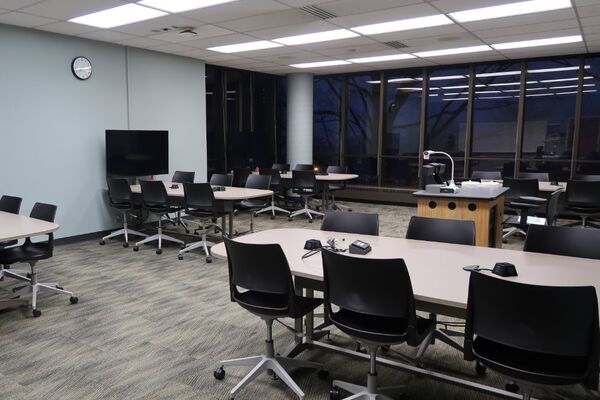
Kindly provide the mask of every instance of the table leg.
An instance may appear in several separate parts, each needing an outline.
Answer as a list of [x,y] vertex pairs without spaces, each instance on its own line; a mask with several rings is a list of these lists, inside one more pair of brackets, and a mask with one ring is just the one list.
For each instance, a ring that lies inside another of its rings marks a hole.
[[229,234],[229,238],[231,238],[231,240],[234,236],[233,221],[234,216],[234,212],[232,210],[229,214],[229,226],[228,230]]
[[227,236],[226,229],[226,218],[227,217],[223,216],[221,218],[221,229],[222,237],[226,237]]
[[324,208],[323,211],[327,211],[329,207],[329,184],[326,182],[328,181],[323,181],[323,192],[322,190],[323,204]]

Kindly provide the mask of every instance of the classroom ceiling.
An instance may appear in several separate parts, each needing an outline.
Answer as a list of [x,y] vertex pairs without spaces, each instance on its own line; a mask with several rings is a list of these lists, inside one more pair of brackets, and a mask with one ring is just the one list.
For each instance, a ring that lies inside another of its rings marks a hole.
[[[226,54],[207,49],[211,47],[267,40],[303,34],[352,28],[364,25],[429,16],[441,15],[484,7],[510,4],[516,1],[486,0],[240,0],[189,11],[174,13],[136,23],[105,29],[69,22],[73,18],[138,1],[110,0],[0,0],[0,23],[19,26],[200,59],[208,63],[274,74],[281,74],[310,71],[318,74],[361,71],[523,58],[592,52],[600,52],[600,0],[571,0],[571,6],[562,9],[462,23],[451,17],[452,21],[446,25],[378,34],[361,34],[350,38],[299,45],[286,45],[274,48]],[[303,63],[352,59],[388,55],[411,54],[435,50],[487,45],[510,42],[570,36],[582,35],[582,42],[504,50],[491,49],[474,53],[433,57],[419,56],[410,59],[381,62],[354,63],[327,67],[300,69],[289,65]],[[183,35],[179,33],[187,28],[197,35]]]

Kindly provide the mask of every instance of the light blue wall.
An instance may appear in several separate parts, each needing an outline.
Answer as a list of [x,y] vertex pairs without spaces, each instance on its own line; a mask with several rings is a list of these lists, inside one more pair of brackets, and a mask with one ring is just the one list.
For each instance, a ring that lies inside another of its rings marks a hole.
[[[115,226],[114,215],[105,205],[105,191],[104,129],[167,129],[171,132],[170,153],[170,169],[195,170],[199,180],[205,179],[206,170],[204,63],[190,59],[131,49],[115,45],[7,26],[0,24],[0,194],[10,194],[24,197],[21,214],[27,214],[36,201],[58,204],[57,222],[62,226],[55,236],[64,237],[106,230]],[[71,59],[80,55],[88,57],[93,65],[93,76],[83,83],[74,78],[70,70]]]

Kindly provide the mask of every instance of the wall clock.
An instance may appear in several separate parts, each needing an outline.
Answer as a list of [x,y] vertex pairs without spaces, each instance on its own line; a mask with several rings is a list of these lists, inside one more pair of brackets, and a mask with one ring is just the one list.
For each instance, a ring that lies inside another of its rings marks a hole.
[[71,64],[71,68],[72,72],[77,79],[81,80],[85,80],[89,79],[92,73],[92,66],[90,60],[85,57],[80,56],[75,58],[74,58]]

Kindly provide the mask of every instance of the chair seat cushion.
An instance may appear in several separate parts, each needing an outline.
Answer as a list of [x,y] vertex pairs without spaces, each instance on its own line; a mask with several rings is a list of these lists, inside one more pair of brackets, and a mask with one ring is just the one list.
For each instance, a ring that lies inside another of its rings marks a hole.
[[292,191],[297,194],[301,194],[308,195],[313,194],[316,192],[311,188],[293,188]]
[[566,207],[567,210],[572,211],[576,213],[587,214],[599,214],[600,212],[600,207],[594,206],[572,205],[567,204]]
[[[340,309],[338,312],[330,314],[331,320],[339,329],[350,336],[379,343],[400,343],[406,341],[408,338],[407,320],[403,318],[398,318],[384,317],[364,314],[344,309]],[[417,318],[417,331],[420,336],[425,334],[435,327],[435,322],[424,318]]]
[[52,251],[49,247],[48,243],[43,242],[41,243],[31,243],[18,246],[0,249],[0,264],[11,264],[19,262],[24,262],[45,259],[52,256]]
[[292,313],[288,303],[289,299],[287,295],[269,293],[253,291],[248,291],[235,293],[234,298],[237,303],[244,308],[256,314],[277,317],[283,317],[288,316],[294,318],[298,318],[304,316],[322,303],[322,299],[310,298],[295,296],[295,302]]
[[507,376],[541,384],[564,385],[574,384],[585,380],[588,360],[584,357],[569,357],[521,350],[479,337],[473,342],[473,353],[483,364],[496,371]]
[[250,199],[246,200],[242,200],[240,203],[240,208],[243,209],[249,209],[266,207],[270,202],[270,201],[271,200],[267,201],[264,199]]
[[109,205],[114,208],[116,209],[123,210],[129,210],[133,208],[133,204],[130,202],[116,202],[118,203],[113,202]]

